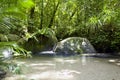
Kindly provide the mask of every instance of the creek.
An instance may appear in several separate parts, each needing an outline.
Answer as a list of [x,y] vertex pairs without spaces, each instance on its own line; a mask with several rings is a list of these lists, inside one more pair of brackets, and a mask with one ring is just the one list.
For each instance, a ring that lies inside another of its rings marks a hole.
[[33,56],[33,58],[23,59],[15,59],[14,62],[18,63],[21,67],[21,74],[8,74],[5,80],[120,80],[120,62],[118,58],[111,58],[113,57],[108,58],[104,58],[88,57],[85,55],[76,55],[74,56],[66,56],[68,57],[60,56]]

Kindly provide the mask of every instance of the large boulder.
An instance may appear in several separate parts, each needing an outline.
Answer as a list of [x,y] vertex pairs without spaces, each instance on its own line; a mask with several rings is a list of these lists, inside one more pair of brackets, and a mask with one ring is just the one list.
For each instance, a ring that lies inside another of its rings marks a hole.
[[55,51],[57,55],[65,55],[63,54],[67,55],[71,55],[83,53],[96,53],[96,52],[94,48],[89,41],[90,40],[85,39],[87,38],[75,37],[72,37],[65,39],[57,43],[56,46],[53,51]]

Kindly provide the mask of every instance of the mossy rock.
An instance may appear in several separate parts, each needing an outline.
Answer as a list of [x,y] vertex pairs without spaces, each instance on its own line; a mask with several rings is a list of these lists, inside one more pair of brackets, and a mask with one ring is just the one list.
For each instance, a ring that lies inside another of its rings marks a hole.
[[[95,49],[94,48],[89,41],[90,40],[85,39],[87,38],[75,37],[72,37],[65,39],[59,42],[58,43],[56,46],[55,50],[54,51],[58,54],[74,54],[87,53],[96,53]],[[85,46],[81,44],[84,42],[83,41],[87,44]]]

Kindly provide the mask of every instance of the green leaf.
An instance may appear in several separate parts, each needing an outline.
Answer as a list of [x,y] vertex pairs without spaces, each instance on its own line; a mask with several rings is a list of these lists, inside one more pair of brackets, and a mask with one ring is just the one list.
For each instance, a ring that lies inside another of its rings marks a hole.
[[20,5],[20,7],[22,7],[24,9],[30,10],[31,8],[35,6],[35,5],[32,0],[20,0],[18,1]]

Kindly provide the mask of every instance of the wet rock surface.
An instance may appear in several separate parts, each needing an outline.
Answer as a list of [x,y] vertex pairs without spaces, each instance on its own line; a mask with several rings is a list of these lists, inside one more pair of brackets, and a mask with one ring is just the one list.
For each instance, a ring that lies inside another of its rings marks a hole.
[[71,37],[66,39],[65,39],[57,43],[56,48],[54,48],[54,51],[57,53],[55,54],[60,54],[63,55],[65,54],[68,55],[66,54],[70,55],[82,53],[96,53],[96,52],[94,48],[89,41],[90,40],[85,39],[87,38],[75,37]]

